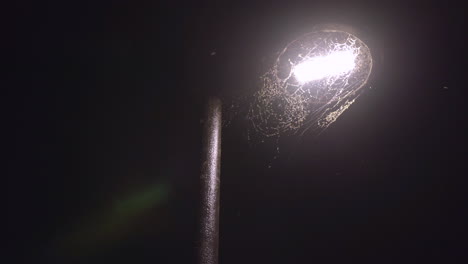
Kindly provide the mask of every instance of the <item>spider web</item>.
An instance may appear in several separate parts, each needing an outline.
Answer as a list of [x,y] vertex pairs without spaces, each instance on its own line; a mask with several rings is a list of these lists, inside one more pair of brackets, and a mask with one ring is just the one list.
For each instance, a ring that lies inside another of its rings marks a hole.
[[[334,30],[322,30],[307,34],[289,43],[280,53],[273,66],[264,74],[260,78],[260,88],[254,95],[253,101],[250,105],[247,117],[250,121],[254,130],[265,137],[277,137],[290,134],[303,133],[310,130],[320,133],[326,129],[345,111],[349,108],[360,94],[369,77],[372,67],[372,58],[369,48],[357,37],[347,32]],[[293,74],[294,68],[302,62],[332,54],[337,52],[352,52],[355,59],[355,67],[350,71],[325,77],[304,83],[299,82]]]

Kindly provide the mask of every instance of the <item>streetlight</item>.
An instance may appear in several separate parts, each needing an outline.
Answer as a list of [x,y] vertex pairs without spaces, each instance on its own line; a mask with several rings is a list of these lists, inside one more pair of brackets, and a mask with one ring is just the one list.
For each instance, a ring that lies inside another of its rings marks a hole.
[[[368,80],[373,66],[373,61],[369,47],[360,39],[352,28],[339,25],[323,25],[315,27],[313,31],[296,39],[288,44],[279,55],[274,64],[261,78],[263,87],[254,95],[254,102],[249,111],[249,117],[255,129],[264,136],[278,136],[286,132],[296,132],[303,127],[309,128],[314,127],[325,129],[332,123],[353,103]],[[208,101],[205,116],[203,139],[203,150],[201,174],[200,241],[199,248],[199,264],[214,264],[218,263],[220,163],[221,151],[221,100],[212,96]]]
[[320,25],[315,27],[313,31],[292,41],[281,51],[270,69],[260,78],[262,82],[261,87],[255,94],[248,116],[255,130],[265,137],[277,137],[283,134],[302,132],[312,128],[321,131],[325,129],[339,117],[355,100],[363,90],[373,68],[373,61],[369,47],[358,37],[353,28],[339,25]]

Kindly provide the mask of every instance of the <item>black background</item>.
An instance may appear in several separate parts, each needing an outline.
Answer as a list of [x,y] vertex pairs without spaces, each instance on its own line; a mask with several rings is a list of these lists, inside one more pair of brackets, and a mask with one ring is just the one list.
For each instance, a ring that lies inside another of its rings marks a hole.
[[[247,2],[117,1],[97,1],[17,2],[14,17],[13,84],[7,93],[13,98],[6,103],[8,116],[13,116],[13,149],[8,156],[8,227],[15,250],[13,262],[76,263],[195,263],[196,250],[198,177],[200,162],[202,110],[207,94],[219,94],[224,100],[226,124],[223,128],[220,263],[332,263],[368,261],[374,263],[465,263],[467,254],[464,164],[465,157],[464,58],[465,13],[461,3],[445,1],[432,2],[388,1],[252,1]],[[329,22],[349,24],[365,32],[378,53],[378,64],[369,89],[324,134],[286,138],[280,142],[280,153],[275,159],[274,144],[247,141],[248,124],[243,108],[256,88],[255,83],[271,57],[289,41],[307,32],[316,24]],[[136,217],[118,236],[90,237],[72,251],[63,249],[61,238],[86,229],[86,224],[121,200],[152,185],[167,185],[168,197]],[[232,102],[240,102],[240,108],[231,108]]]

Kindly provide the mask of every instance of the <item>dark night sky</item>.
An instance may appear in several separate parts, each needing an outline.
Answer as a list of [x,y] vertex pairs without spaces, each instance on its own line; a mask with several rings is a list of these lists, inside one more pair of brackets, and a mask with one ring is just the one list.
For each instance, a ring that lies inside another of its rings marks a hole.
[[[466,237],[466,181],[462,167],[466,158],[464,87],[460,79],[465,75],[462,56],[465,15],[461,6],[447,1],[411,3],[407,1],[273,1],[223,2],[139,1],[70,1],[17,3],[18,14],[14,16],[14,85],[7,93],[13,97],[6,105],[13,118],[13,149],[8,156],[8,228],[13,237],[10,244],[16,249],[14,263],[195,263],[196,250],[198,177],[200,162],[202,109],[207,95],[216,93],[224,99],[227,125],[223,127],[220,263],[339,263],[346,262],[393,263],[465,263],[468,252]],[[285,138],[279,143],[280,153],[275,160],[274,145],[246,140],[248,125],[242,105],[247,105],[265,60],[295,37],[307,32],[314,24],[326,22],[349,24],[365,32],[382,55],[369,89],[327,130],[318,137],[311,134]],[[234,112],[230,107],[232,103],[242,106]]]

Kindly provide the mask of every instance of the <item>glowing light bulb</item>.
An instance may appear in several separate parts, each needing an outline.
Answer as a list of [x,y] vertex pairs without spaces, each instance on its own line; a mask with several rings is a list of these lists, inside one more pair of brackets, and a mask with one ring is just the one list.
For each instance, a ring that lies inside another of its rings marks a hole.
[[293,73],[297,80],[299,82],[303,84],[311,81],[321,79],[327,77],[334,76],[338,76],[349,72],[355,68],[355,62],[356,56],[352,50],[347,50],[343,51],[335,51],[328,55],[319,57],[315,57],[305,60],[297,65],[293,69]]

